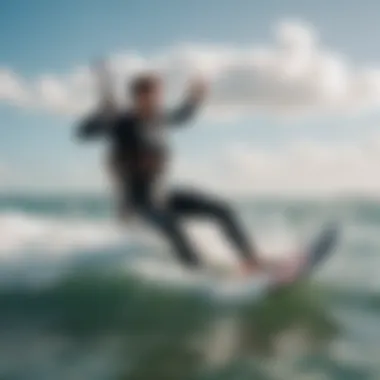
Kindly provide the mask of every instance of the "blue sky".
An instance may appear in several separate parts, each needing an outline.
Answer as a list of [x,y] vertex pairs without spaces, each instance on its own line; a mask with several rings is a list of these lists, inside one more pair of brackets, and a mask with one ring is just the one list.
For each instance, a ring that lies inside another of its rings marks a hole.
[[[0,67],[10,70],[25,81],[34,81],[47,73],[59,74],[69,72],[79,65],[86,65],[93,57],[129,51],[144,55],[156,55],[165,50],[186,43],[245,48],[249,46],[268,45],[273,38],[273,26],[284,20],[298,20],[309,23],[318,30],[324,46],[350,61],[350,65],[377,67],[380,60],[380,50],[375,47],[380,30],[377,18],[380,10],[380,2],[367,0],[363,1],[323,0],[316,2],[301,0],[256,1],[248,0],[154,0],[72,0],[60,1],[38,0],[28,3],[23,0],[3,0],[1,4],[0,23],[0,44],[1,48]],[[3,173],[4,188],[13,187],[70,188],[79,178],[82,186],[85,178],[88,174],[88,187],[98,184],[99,166],[98,148],[77,146],[71,139],[72,125],[76,117],[0,102],[0,161]],[[175,146],[182,156],[191,160],[196,156],[204,157],[231,144],[240,141],[254,149],[275,149],[290,142],[306,139],[320,143],[349,141],[353,144],[368,139],[375,133],[379,117],[377,107],[354,116],[343,112],[332,115],[325,112],[316,112],[312,115],[291,120],[280,118],[269,112],[249,114],[230,122],[202,119],[192,128],[174,136]]]

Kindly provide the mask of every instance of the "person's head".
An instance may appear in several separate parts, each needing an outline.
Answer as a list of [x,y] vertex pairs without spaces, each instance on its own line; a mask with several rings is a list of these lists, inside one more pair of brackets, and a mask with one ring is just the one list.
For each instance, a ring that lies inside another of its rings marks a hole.
[[162,85],[161,80],[156,74],[152,73],[145,73],[137,76],[133,79],[130,85],[129,89],[132,101],[135,108],[139,111],[146,113],[152,113],[158,110],[161,105],[162,97]]

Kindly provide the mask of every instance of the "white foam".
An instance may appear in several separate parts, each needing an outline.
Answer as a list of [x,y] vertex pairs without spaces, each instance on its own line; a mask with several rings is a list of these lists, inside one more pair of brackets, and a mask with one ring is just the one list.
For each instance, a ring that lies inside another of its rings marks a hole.
[[[55,218],[12,212],[0,213],[0,281],[32,278],[38,282],[45,282],[64,274],[64,270],[79,263],[83,269],[98,261],[100,269],[106,262],[113,261],[129,269],[134,269],[146,277],[164,281],[170,279],[175,282],[189,282],[189,278],[183,270],[177,271],[180,266],[177,260],[173,260],[171,250],[167,248],[163,239],[158,239],[152,231],[143,227],[137,228],[135,223],[125,227],[120,226],[113,220],[98,220]],[[211,223],[194,223],[186,226],[189,237],[196,246],[204,263],[220,272],[235,272],[239,261],[236,253],[223,237],[222,233]],[[300,249],[294,230],[282,223],[277,225],[264,225],[262,229],[256,229],[251,235],[263,255],[278,257],[295,253]],[[132,265],[127,254],[131,250],[136,247],[146,249],[140,259]],[[177,269],[169,269],[168,262],[173,264]],[[235,291],[233,285],[226,292]],[[162,260],[162,251],[168,260]]]
[[51,252],[60,252],[72,249],[117,241],[122,237],[119,231],[107,223],[89,223],[88,221],[72,220],[63,220],[30,216],[19,213],[9,213],[5,214],[0,214],[0,253],[2,257],[6,257],[7,253],[26,252],[32,247],[36,247]]
[[124,252],[138,244],[143,246],[150,242],[149,236],[141,236],[141,233],[135,230],[127,231],[111,221],[94,221],[75,219],[58,219],[11,212],[0,214],[0,279],[2,283],[9,281],[14,282],[21,281],[45,282],[63,274],[64,270],[75,262],[82,263],[84,257],[100,259],[100,254],[107,258],[107,251],[117,247],[123,247]]

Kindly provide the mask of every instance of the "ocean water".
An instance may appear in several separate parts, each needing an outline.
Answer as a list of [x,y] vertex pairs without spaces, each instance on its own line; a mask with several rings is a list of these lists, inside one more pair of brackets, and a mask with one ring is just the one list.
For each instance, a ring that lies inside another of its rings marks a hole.
[[301,379],[380,380],[380,201],[342,198],[327,199],[268,199],[234,200],[235,207],[263,255],[278,257],[297,253],[308,241],[321,224],[328,220],[338,221],[342,228],[341,239],[334,255],[309,279],[266,298],[252,297],[239,298],[238,294],[226,292],[237,264],[236,256],[213,226],[203,221],[196,221],[186,228],[202,254],[206,269],[198,274],[187,273],[176,262],[169,247],[151,231],[134,223],[121,227],[114,222],[112,203],[105,198],[92,196],[1,196],[0,204],[0,379],[36,380],[53,379],[125,380],[130,379],[219,379]]

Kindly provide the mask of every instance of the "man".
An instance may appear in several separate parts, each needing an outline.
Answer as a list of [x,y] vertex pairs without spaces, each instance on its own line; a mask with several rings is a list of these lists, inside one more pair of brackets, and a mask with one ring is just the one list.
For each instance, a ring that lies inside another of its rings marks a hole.
[[128,90],[133,104],[129,110],[121,112],[116,111],[109,97],[103,100],[104,107],[98,114],[92,115],[81,123],[76,134],[82,141],[102,136],[108,140],[110,145],[110,168],[116,181],[122,201],[121,210],[124,214],[131,210],[139,215],[158,230],[169,240],[180,260],[189,267],[194,268],[201,266],[200,258],[181,227],[180,219],[195,216],[211,217],[221,225],[226,235],[236,248],[242,261],[242,270],[246,273],[251,273],[260,267],[254,249],[240,227],[233,212],[228,204],[192,190],[174,191],[168,193],[162,198],[157,195],[161,180],[166,171],[169,155],[165,133],[172,127],[182,125],[193,117],[205,98],[206,86],[202,81],[196,80],[191,83],[185,100],[179,108],[166,114],[162,109],[162,83],[160,78],[151,72],[137,76],[132,82]]

